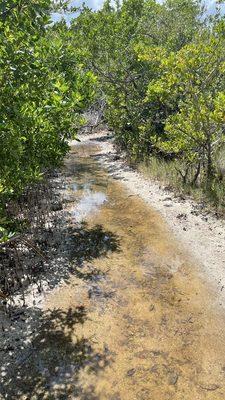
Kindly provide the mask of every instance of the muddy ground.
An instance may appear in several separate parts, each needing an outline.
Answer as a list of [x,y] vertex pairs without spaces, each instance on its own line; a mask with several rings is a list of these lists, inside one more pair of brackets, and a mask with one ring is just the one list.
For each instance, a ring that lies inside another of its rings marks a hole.
[[[118,180],[122,181],[125,187],[133,194],[141,198],[148,204],[160,213],[165,220],[170,230],[177,240],[178,244],[183,251],[187,251],[191,255],[199,269],[202,279],[206,279],[214,288],[214,297],[218,306],[225,308],[225,220],[214,211],[209,211],[204,203],[196,203],[191,197],[178,195],[160,182],[148,179],[134,169],[130,168],[127,164],[125,154],[121,154],[114,145],[112,133],[104,129],[90,135],[89,140],[97,140],[100,145],[101,150],[99,156],[99,160],[108,170],[111,176]],[[80,140],[86,140],[85,136],[81,136]]]
[[57,179],[57,188],[63,201],[63,211],[58,212],[57,242],[51,240],[52,258],[50,273],[46,264],[48,287],[38,294],[29,289],[27,307],[15,304],[11,314],[3,318],[1,338],[1,369],[0,399],[24,399],[149,400],[178,400],[225,399],[225,315],[217,297],[214,282],[188,250],[178,241],[164,218],[134,191],[140,189],[141,182],[137,175],[133,190],[130,186],[129,174],[135,174],[117,160],[108,140],[102,133],[98,137],[86,138],[79,144],[73,145],[62,172]]

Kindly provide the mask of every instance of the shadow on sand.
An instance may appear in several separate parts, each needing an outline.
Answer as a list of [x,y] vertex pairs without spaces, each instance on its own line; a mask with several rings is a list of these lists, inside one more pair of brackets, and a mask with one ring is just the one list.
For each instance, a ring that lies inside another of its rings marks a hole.
[[[70,309],[66,312],[59,309],[44,312],[37,309],[23,309],[23,318],[26,318],[26,324],[17,324],[20,329],[19,335],[20,345],[20,350],[17,357],[13,356],[1,365],[1,369],[0,398],[13,400],[26,399],[33,399],[37,400],[46,399],[62,400],[71,398],[88,399],[92,400],[97,399],[94,393],[94,387],[84,387],[79,381],[79,374],[83,369],[87,373],[96,375],[108,365],[112,362],[112,356],[106,347],[102,352],[97,352],[93,349],[92,344],[87,338],[75,338],[76,325],[84,323],[87,317],[85,308],[81,306],[74,309]],[[13,352],[12,347],[7,350]],[[18,309],[13,312],[22,312]]]
[[[0,353],[0,398],[13,400],[32,399],[36,400],[47,399],[62,400],[72,398],[92,400],[97,400],[93,387],[86,387],[79,380],[80,373],[85,370],[85,373],[96,375],[113,361],[112,356],[109,349],[105,348],[101,351],[96,351],[90,339],[76,336],[77,325],[82,325],[88,317],[86,309],[82,306],[67,310],[59,309],[44,311],[35,307],[15,307],[12,302],[6,323],[2,325]],[[90,283],[96,291],[96,282],[103,277],[100,271],[91,266],[89,271],[82,270],[84,265],[99,257],[106,257],[109,252],[120,251],[119,239],[114,233],[107,231],[100,225],[89,227],[85,222],[77,226],[68,228],[64,230],[56,229],[54,233],[54,240],[48,254],[51,258],[51,264],[38,272],[34,270],[36,281],[47,280],[49,288],[53,288],[62,282],[69,282],[72,275]],[[59,255],[64,257],[59,263]]]

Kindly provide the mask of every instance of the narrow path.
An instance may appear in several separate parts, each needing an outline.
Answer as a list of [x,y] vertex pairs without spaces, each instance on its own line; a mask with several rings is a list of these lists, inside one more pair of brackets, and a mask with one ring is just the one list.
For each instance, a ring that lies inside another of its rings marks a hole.
[[[214,297],[220,309],[225,307],[225,219],[218,215],[217,211],[210,208],[203,202],[197,203],[190,197],[174,192],[162,182],[151,179],[151,177],[144,175],[136,170],[129,167],[126,162],[123,153],[122,157],[113,144],[113,138],[107,129],[102,129],[97,132],[89,136],[89,140],[97,140],[101,145],[101,151],[99,155],[99,161],[106,167],[112,177],[123,182],[127,189],[144,200],[149,205],[160,213],[165,220],[171,231],[185,251],[189,252],[195,260],[195,264],[199,267],[199,272],[202,276],[214,289]],[[86,139],[81,136],[81,140]]]
[[[182,252],[159,214],[148,206],[138,197],[130,194],[122,183],[111,177],[98,162],[99,145],[89,141],[73,147],[66,161],[64,175],[66,184],[67,210],[69,216],[71,279],[50,293],[45,303],[46,321],[32,345],[36,349],[24,363],[20,382],[14,382],[15,391],[10,398],[25,399],[150,400],[225,400],[225,317],[215,306],[213,293],[208,285],[201,280],[191,259]],[[29,377],[25,383],[22,376]]]

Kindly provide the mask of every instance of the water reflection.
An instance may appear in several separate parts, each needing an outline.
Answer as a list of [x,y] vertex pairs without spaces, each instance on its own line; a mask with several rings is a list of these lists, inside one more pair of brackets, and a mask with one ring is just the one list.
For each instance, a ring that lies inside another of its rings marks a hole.
[[98,192],[87,191],[84,195],[79,201],[77,205],[76,203],[75,209],[72,213],[72,214],[74,218],[75,222],[81,222],[86,219],[89,215],[97,211],[99,207],[105,203],[107,199],[107,198],[105,194],[106,193]]

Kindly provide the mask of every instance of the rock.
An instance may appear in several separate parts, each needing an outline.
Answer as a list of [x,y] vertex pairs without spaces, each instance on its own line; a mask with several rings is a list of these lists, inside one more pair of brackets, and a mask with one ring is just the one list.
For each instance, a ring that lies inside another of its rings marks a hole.
[[187,218],[187,214],[183,213],[179,214],[175,217],[178,219],[186,220]]
[[133,376],[135,374],[136,370],[135,368],[128,370],[127,375],[128,376]]
[[177,382],[179,377],[178,378],[178,374],[175,372],[173,372],[169,374],[168,381],[169,385],[176,385]]
[[158,368],[159,368],[158,364],[155,364],[151,367],[150,372],[153,373],[157,373],[158,372]]
[[216,384],[210,384],[212,385],[208,384],[210,385],[204,384],[199,384],[200,388],[207,391],[214,391],[220,388],[220,386]]

